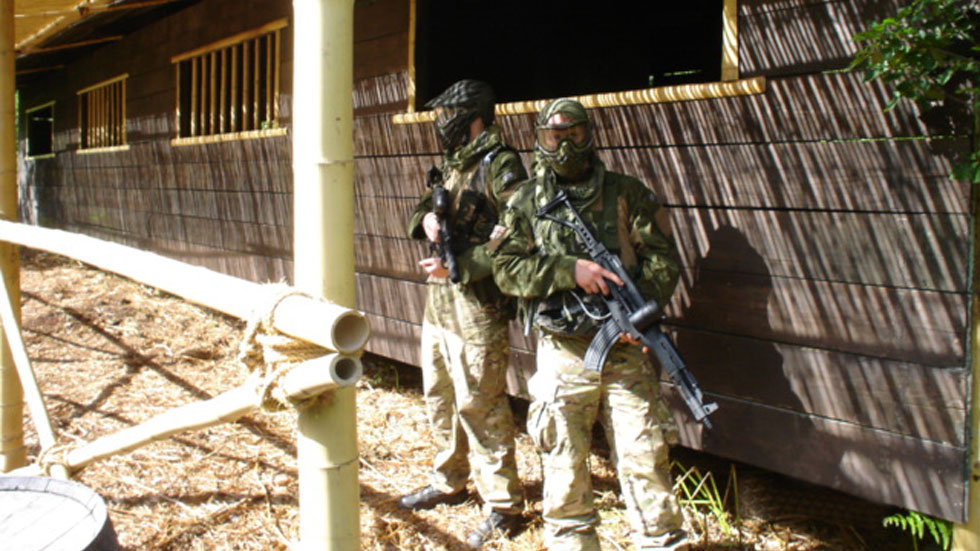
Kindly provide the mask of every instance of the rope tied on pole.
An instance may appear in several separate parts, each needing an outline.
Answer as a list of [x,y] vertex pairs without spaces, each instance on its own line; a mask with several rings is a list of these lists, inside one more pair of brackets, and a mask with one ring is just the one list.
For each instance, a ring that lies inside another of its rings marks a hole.
[[316,401],[319,397],[313,396],[302,399],[289,398],[278,383],[282,377],[300,363],[327,355],[330,351],[320,346],[284,334],[274,328],[274,318],[276,309],[282,301],[291,296],[309,297],[309,295],[282,284],[270,284],[270,300],[258,304],[248,322],[239,349],[237,360],[256,377],[257,393],[261,400],[263,410],[271,412],[281,411],[292,408],[300,409]]
[[77,446],[70,443],[56,443],[50,446],[42,448],[37,458],[36,463],[40,468],[42,473],[46,476],[50,477],[55,476],[57,467],[63,468],[65,473],[72,473],[73,471],[67,459],[68,453]]

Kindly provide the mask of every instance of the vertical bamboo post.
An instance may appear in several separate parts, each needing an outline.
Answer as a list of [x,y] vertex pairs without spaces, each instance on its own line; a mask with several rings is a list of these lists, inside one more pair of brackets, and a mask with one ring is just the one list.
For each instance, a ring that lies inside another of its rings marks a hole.
[[[16,186],[15,83],[14,17],[14,0],[0,0],[0,219],[16,220],[17,196]],[[23,440],[23,393],[5,334],[0,333],[0,473],[25,465],[26,453]],[[0,243],[0,270],[6,283],[12,306],[18,317],[20,312],[19,265],[17,247],[8,243]]]
[[738,49],[738,0],[724,0],[723,5],[723,33],[722,56],[721,79],[723,81],[738,80],[739,76]]
[[[294,219],[294,283],[297,288],[347,307],[354,307],[353,218],[353,6],[354,0],[293,0],[294,20],[293,131]],[[326,394],[323,400],[299,413],[298,432],[300,549],[304,551],[356,551],[359,547],[359,499],[355,396],[354,386]]]
[[[972,327],[969,351],[971,375],[971,411],[969,439],[970,453],[967,473],[967,514],[965,523],[955,525],[953,532],[952,551],[980,551],[980,383],[978,379],[980,375],[980,255],[980,197],[975,186],[971,186],[972,217],[971,293],[970,302]],[[972,105],[973,113],[972,151],[980,151],[980,101],[974,100]]]

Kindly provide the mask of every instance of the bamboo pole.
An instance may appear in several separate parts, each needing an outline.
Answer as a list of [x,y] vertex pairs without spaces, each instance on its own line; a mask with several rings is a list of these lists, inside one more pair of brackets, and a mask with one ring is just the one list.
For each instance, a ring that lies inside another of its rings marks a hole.
[[[16,187],[15,94],[14,0],[0,0],[0,218],[11,220],[16,219],[17,195]],[[0,473],[26,464],[26,452],[23,439],[23,393],[6,337],[0,332]],[[20,298],[18,248],[13,245],[0,243],[0,268],[15,316],[19,317]]]
[[[980,229],[978,219],[980,215],[980,197],[975,186],[971,186],[972,212],[971,297],[971,338],[970,342],[971,396],[970,436],[969,440],[970,458],[967,473],[967,508],[965,522],[954,525],[951,547],[952,551],[980,551],[980,385],[977,380],[980,375],[980,318],[980,255]],[[980,151],[980,102],[973,100],[973,126],[972,147],[973,151]]]
[[[83,235],[0,220],[0,240],[69,257],[144,283],[188,300],[242,319],[248,319],[257,306],[268,304],[282,289],[262,285],[137,249]],[[347,354],[359,354],[370,334],[370,328],[362,313],[334,303],[300,295],[292,295],[283,299],[273,313],[273,327],[286,334],[328,349]],[[303,320],[290,319],[296,315],[303,315]]]
[[[353,13],[353,0],[293,0],[294,41],[293,108],[294,254],[295,285],[301,289],[351,308],[355,304],[353,237]],[[300,550],[306,551],[354,551],[359,549],[359,499],[355,396],[354,386],[337,390],[327,399],[299,411],[298,434]]]
[[[98,460],[128,452],[180,433],[196,430],[234,421],[261,408],[265,397],[261,394],[264,384],[260,378],[254,377],[242,385],[205,401],[195,402],[171,409],[139,424],[75,447],[64,455],[62,465],[56,465],[64,472],[74,472]],[[364,370],[358,357],[335,354],[329,354],[299,364],[283,375],[277,384],[285,397],[290,400],[306,400],[321,393],[355,384]],[[14,474],[24,476],[42,474],[44,465],[33,465],[17,470]]]
[[[7,339],[21,385],[22,392],[26,394],[27,402],[40,444],[42,449],[49,449],[57,443],[57,439],[44,403],[43,396],[39,388],[31,366],[29,358],[21,336],[18,316],[14,308],[4,280],[0,285],[0,321]],[[64,468],[60,467],[51,471],[55,477],[63,479],[69,478],[67,472]]]
[[738,46],[738,0],[724,0],[723,5],[723,39],[722,50],[721,81],[731,81],[739,79]]
[[[74,449],[67,453],[65,459],[66,466],[74,471],[100,459],[127,452],[179,433],[234,421],[261,408],[263,397],[257,393],[256,383],[250,382],[205,401],[192,403],[169,410],[138,425],[121,430]],[[284,376],[282,388],[288,398],[295,399],[304,399],[329,390],[352,385],[358,380],[362,371],[360,360],[356,357],[329,354],[303,363]]]

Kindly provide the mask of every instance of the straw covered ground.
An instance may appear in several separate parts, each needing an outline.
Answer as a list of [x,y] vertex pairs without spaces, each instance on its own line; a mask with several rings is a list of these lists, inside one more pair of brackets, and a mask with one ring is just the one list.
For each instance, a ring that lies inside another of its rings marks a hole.
[[[234,361],[244,324],[133,282],[57,256],[24,250],[22,257],[23,334],[56,431],[63,443],[86,441],[138,423],[170,408],[211,397],[242,383],[247,373]],[[124,550],[286,550],[299,533],[293,412],[252,414],[238,421],[156,442],[137,450],[90,465],[75,476],[103,496]],[[905,549],[906,534],[879,528],[887,508],[678,448],[672,452],[678,478],[715,485],[726,508],[686,506],[689,526],[699,551],[743,550],[846,551]],[[433,452],[424,415],[418,370],[366,355],[365,374],[358,389],[362,550],[463,550],[465,535],[482,517],[475,496],[463,505],[417,513],[397,509],[397,497],[424,484]],[[631,549],[623,506],[609,459],[600,447],[593,458],[596,497],[603,519],[601,534],[605,550]],[[540,511],[541,475],[529,437],[519,435],[519,465],[528,498],[523,532],[511,541],[490,543],[489,549],[529,551],[542,549]],[[28,414],[25,423],[30,460],[41,451]],[[526,405],[514,401],[519,423]],[[727,518],[728,530],[712,512],[713,508]]]

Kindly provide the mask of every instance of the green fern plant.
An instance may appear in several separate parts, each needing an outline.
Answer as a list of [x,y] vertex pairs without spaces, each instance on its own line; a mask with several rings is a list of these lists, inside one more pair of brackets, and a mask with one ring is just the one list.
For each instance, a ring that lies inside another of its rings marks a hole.
[[896,527],[910,533],[913,540],[913,550],[918,551],[919,547],[919,541],[923,540],[927,531],[941,548],[945,551],[950,550],[952,537],[952,526],[950,522],[935,518],[911,510],[904,513],[897,513],[883,518],[883,527]]

